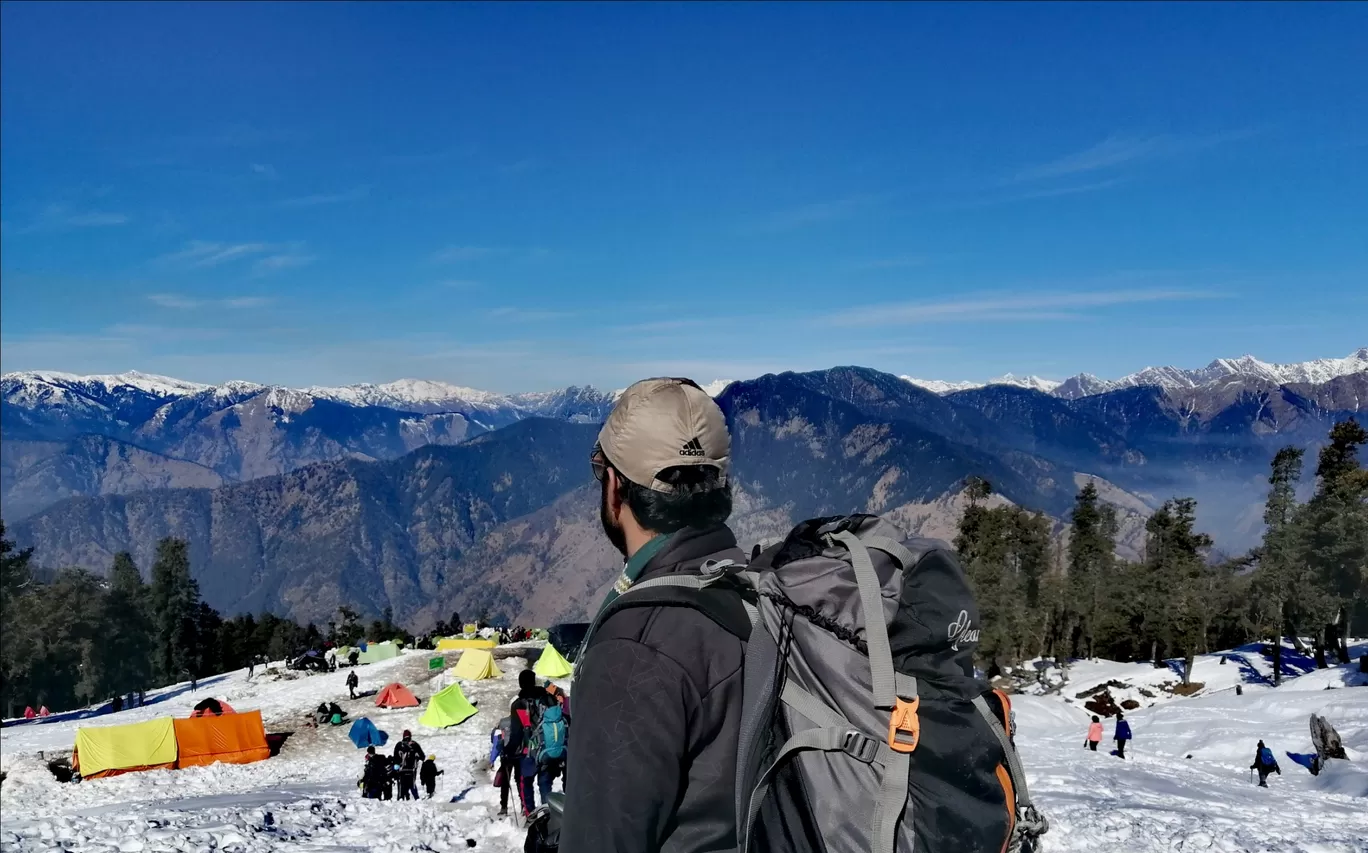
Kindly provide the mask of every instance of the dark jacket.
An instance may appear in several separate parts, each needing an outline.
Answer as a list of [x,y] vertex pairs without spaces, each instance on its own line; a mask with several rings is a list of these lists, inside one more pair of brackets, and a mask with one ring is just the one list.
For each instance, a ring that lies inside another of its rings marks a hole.
[[522,687],[517,697],[512,703],[510,709],[510,732],[509,741],[504,750],[504,756],[518,756],[527,744],[529,734],[523,725],[519,711],[528,711],[531,705],[540,705],[544,708],[551,706],[555,701],[541,686]]
[[425,785],[430,785],[435,783],[437,775],[445,772],[438,770],[434,761],[425,759],[421,766],[419,774],[420,781]]
[[[696,853],[736,849],[735,776],[741,706],[743,643],[705,615],[687,607],[642,607],[623,610],[600,623],[574,685],[576,724],[568,755],[569,784],[560,841],[561,853]],[[721,525],[707,530],[681,529],[646,565],[637,582],[672,573],[696,574],[706,558],[746,560],[729,528]]]
[[396,746],[393,755],[395,762],[399,764],[402,772],[409,773],[416,772],[424,758],[424,754],[420,745],[414,739],[407,742],[401,740]]
[[1119,741],[1132,739],[1132,734],[1128,721],[1121,720],[1116,723],[1115,734],[1115,739]]

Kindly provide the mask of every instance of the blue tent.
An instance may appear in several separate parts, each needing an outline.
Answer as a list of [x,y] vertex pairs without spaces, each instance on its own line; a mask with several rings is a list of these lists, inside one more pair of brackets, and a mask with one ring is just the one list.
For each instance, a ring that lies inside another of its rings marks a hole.
[[369,746],[375,746],[380,747],[386,744],[388,737],[387,733],[378,729],[369,719],[364,717],[356,720],[352,725],[349,731],[349,737],[358,749],[363,749]]

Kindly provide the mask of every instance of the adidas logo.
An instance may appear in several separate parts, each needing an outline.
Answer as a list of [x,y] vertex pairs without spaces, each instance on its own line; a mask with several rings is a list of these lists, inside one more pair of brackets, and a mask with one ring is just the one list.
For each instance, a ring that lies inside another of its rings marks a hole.
[[680,456],[695,457],[701,457],[705,455],[704,450],[698,438],[694,437],[684,444],[680,451]]

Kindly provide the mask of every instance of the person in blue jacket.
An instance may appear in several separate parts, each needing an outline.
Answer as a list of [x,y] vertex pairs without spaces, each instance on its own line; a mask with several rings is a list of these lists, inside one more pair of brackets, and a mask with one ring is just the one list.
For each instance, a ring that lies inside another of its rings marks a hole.
[[1266,778],[1272,773],[1282,774],[1273,753],[1262,740],[1258,740],[1254,762],[1251,766],[1251,770],[1257,770],[1259,778],[1258,786],[1267,787]]
[[1132,734],[1129,724],[1124,718],[1124,714],[1118,711],[1115,732],[1115,738],[1117,745],[1117,755],[1121,758],[1125,758],[1125,751],[1126,743],[1132,739]]

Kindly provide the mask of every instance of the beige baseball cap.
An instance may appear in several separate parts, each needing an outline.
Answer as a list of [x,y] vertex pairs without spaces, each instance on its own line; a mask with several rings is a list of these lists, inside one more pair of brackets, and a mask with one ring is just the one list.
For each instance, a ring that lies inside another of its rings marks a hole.
[[652,378],[637,382],[623,392],[600,431],[598,445],[609,462],[634,483],[665,493],[673,492],[674,486],[657,478],[664,469],[692,465],[710,465],[719,468],[725,484],[729,463],[730,439],[724,415],[714,400],[692,380],[677,378]]

